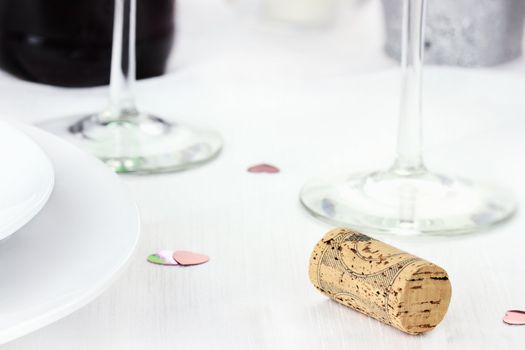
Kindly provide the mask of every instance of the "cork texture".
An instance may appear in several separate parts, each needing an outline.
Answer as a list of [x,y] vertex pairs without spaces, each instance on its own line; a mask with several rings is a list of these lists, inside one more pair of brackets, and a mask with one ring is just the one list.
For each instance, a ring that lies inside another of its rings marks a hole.
[[409,334],[420,334],[434,329],[446,314],[451,296],[451,286],[446,271],[440,267],[382,242],[346,228],[338,228],[328,232],[313,250],[310,260],[309,277],[314,286],[324,294],[342,304],[352,308]]

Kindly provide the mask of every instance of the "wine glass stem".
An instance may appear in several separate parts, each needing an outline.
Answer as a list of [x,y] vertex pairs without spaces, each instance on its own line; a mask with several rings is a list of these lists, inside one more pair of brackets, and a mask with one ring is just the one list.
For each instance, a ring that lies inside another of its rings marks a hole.
[[137,110],[135,104],[134,89],[136,66],[135,48],[136,38],[136,0],[115,0],[115,6],[113,30],[112,56],[111,63],[110,88],[110,97],[107,113],[103,113],[108,120],[105,121],[129,119],[137,115]]
[[391,170],[397,174],[409,176],[424,173],[426,169],[423,162],[422,153],[422,70],[424,46],[424,27],[426,0],[403,0],[402,55],[401,61],[402,69],[402,84],[397,147],[397,157]]

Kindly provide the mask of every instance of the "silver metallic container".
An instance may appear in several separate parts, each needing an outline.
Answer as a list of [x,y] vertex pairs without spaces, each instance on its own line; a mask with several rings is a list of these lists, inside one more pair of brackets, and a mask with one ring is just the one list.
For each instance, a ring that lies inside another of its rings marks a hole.
[[[519,57],[522,51],[523,24],[525,15],[525,0],[427,0],[427,6],[425,52],[425,63],[464,66],[490,66],[507,62]],[[385,51],[389,56],[399,60],[401,48],[401,29],[403,0],[382,0],[383,4],[386,27],[386,36]]]

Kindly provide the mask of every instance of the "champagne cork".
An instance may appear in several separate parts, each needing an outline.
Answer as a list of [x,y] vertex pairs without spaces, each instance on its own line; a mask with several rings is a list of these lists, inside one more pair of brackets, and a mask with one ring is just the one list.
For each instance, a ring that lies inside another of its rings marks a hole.
[[392,326],[404,332],[415,335],[433,330],[443,318],[448,308],[451,296],[451,285],[445,270],[438,266],[387,244],[346,228],[338,228],[329,231],[315,247],[310,258],[309,277],[314,286],[324,294],[342,304]]

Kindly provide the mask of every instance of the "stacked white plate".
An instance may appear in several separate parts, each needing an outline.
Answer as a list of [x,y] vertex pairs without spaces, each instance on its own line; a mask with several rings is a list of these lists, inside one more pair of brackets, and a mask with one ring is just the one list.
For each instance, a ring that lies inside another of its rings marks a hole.
[[71,145],[51,135],[27,126],[0,123],[0,155],[3,163],[0,169],[0,345],[35,330],[61,318],[83,306],[101,293],[122,269],[131,256],[139,236],[139,221],[136,207],[117,176],[109,171],[102,163]]
[[5,123],[0,123],[0,157],[2,164],[0,171],[0,240],[7,238],[33,218],[43,207],[49,198],[54,185],[54,170],[50,161],[42,149],[28,137],[24,134]]

